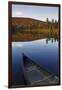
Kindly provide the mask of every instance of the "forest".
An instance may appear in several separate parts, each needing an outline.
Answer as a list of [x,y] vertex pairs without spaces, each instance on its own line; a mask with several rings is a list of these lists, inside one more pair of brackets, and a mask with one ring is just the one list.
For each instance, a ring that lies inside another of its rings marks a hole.
[[16,18],[12,18],[11,33],[12,31],[12,40],[15,41],[26,41],[40,39],[45,38],[49,38],[47,37],[52,38],[56,38],[58,41],[59,36],[58,38],[59,34],[58,36],[59,32],[59,21],[52,19],[52,21],[49,21],[48,17],[47,19],[46,17],[46,21],[42,21],[30,18],[18,18],[14,17]]

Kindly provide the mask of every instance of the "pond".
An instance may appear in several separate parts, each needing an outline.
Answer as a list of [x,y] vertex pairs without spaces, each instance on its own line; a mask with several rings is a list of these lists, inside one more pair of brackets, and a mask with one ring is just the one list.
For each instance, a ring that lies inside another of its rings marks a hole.
[[29,57],[35,62],[41,66],[45,69],[49,71],[50,72],[54,73],[54,75],[59,76],[59,66],[58,59],[59,55],[58,57],[59,53],[58,52],[58,41],[52,38],[50,39],[42,39],[33,41],[21,42],[12,42],[12,71],[13,83],[14,85],[17,84],[19,85],[20,83],[21,85],[24,84],[25,80],[24,81],[24,77],[23,73],[24,75],[23,68],[23,56],[22,55],[23,53]]

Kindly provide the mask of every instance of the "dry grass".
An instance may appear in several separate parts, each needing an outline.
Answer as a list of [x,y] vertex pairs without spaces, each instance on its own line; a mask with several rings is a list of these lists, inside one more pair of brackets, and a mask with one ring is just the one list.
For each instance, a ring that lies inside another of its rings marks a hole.
[[38,28],[37,33],[34,29],[34,32],[30,33],[31,32],[27,33],[20,33],[12,34],[12,41],[28,41],[40,39],[45,38],[51,37],[50,33],[52,33],[52,36],[56,38],[57,39],[58,39],[59,33],[58,31],[60,31],[55,29],[51,31],[47,29],[41,29],[43,30],[39,29]]

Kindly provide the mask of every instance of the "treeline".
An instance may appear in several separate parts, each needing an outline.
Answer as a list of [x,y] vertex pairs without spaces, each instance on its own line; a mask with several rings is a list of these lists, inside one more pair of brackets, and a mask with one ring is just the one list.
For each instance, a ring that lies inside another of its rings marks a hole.
[[53,18],[52,21],[49,21],[48,17],[46,20],[47,24],[47,27],[50,28],[56,29],[59,28],[59,21],[55,20],[55,22]]
[[40,30],[45,29],[55,29],[59,28],[59,21],[56,21],[55,19],[55,22],[53,18],[52,21],[49,21],[48,17],[46,20],[46,23],[40,23],[42,22],[38,23],[38,22],[30,24],[28,22],[28,25],[21,24],[23,25],[20,24],[19,26],[14,24],[12,24],[12,29],[11,29],[13,34],[18,33],[18,32],[21,33],[27,33],[25,32],[30,33],[28,32],[32,33],[34,31],[38,32],[38,29],[42,29]]

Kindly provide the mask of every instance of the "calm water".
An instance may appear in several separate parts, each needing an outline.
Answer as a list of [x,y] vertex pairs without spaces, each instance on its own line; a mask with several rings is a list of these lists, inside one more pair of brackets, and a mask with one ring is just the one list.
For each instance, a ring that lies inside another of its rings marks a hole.
[[24,84],[25,79],[24,81],[23,68],[23,60],[22,53],[23,53],[29,57],[34,61],[47,70],[53,73],[58,76],[59,74],[58,67],[59,69],[58,58],[58,42],[57,41],[52,39],[50,40],[45,39],[41,39],[39,40],[32,41],[26,42],[12,42],[12,64],[13,78],[13,84]]

